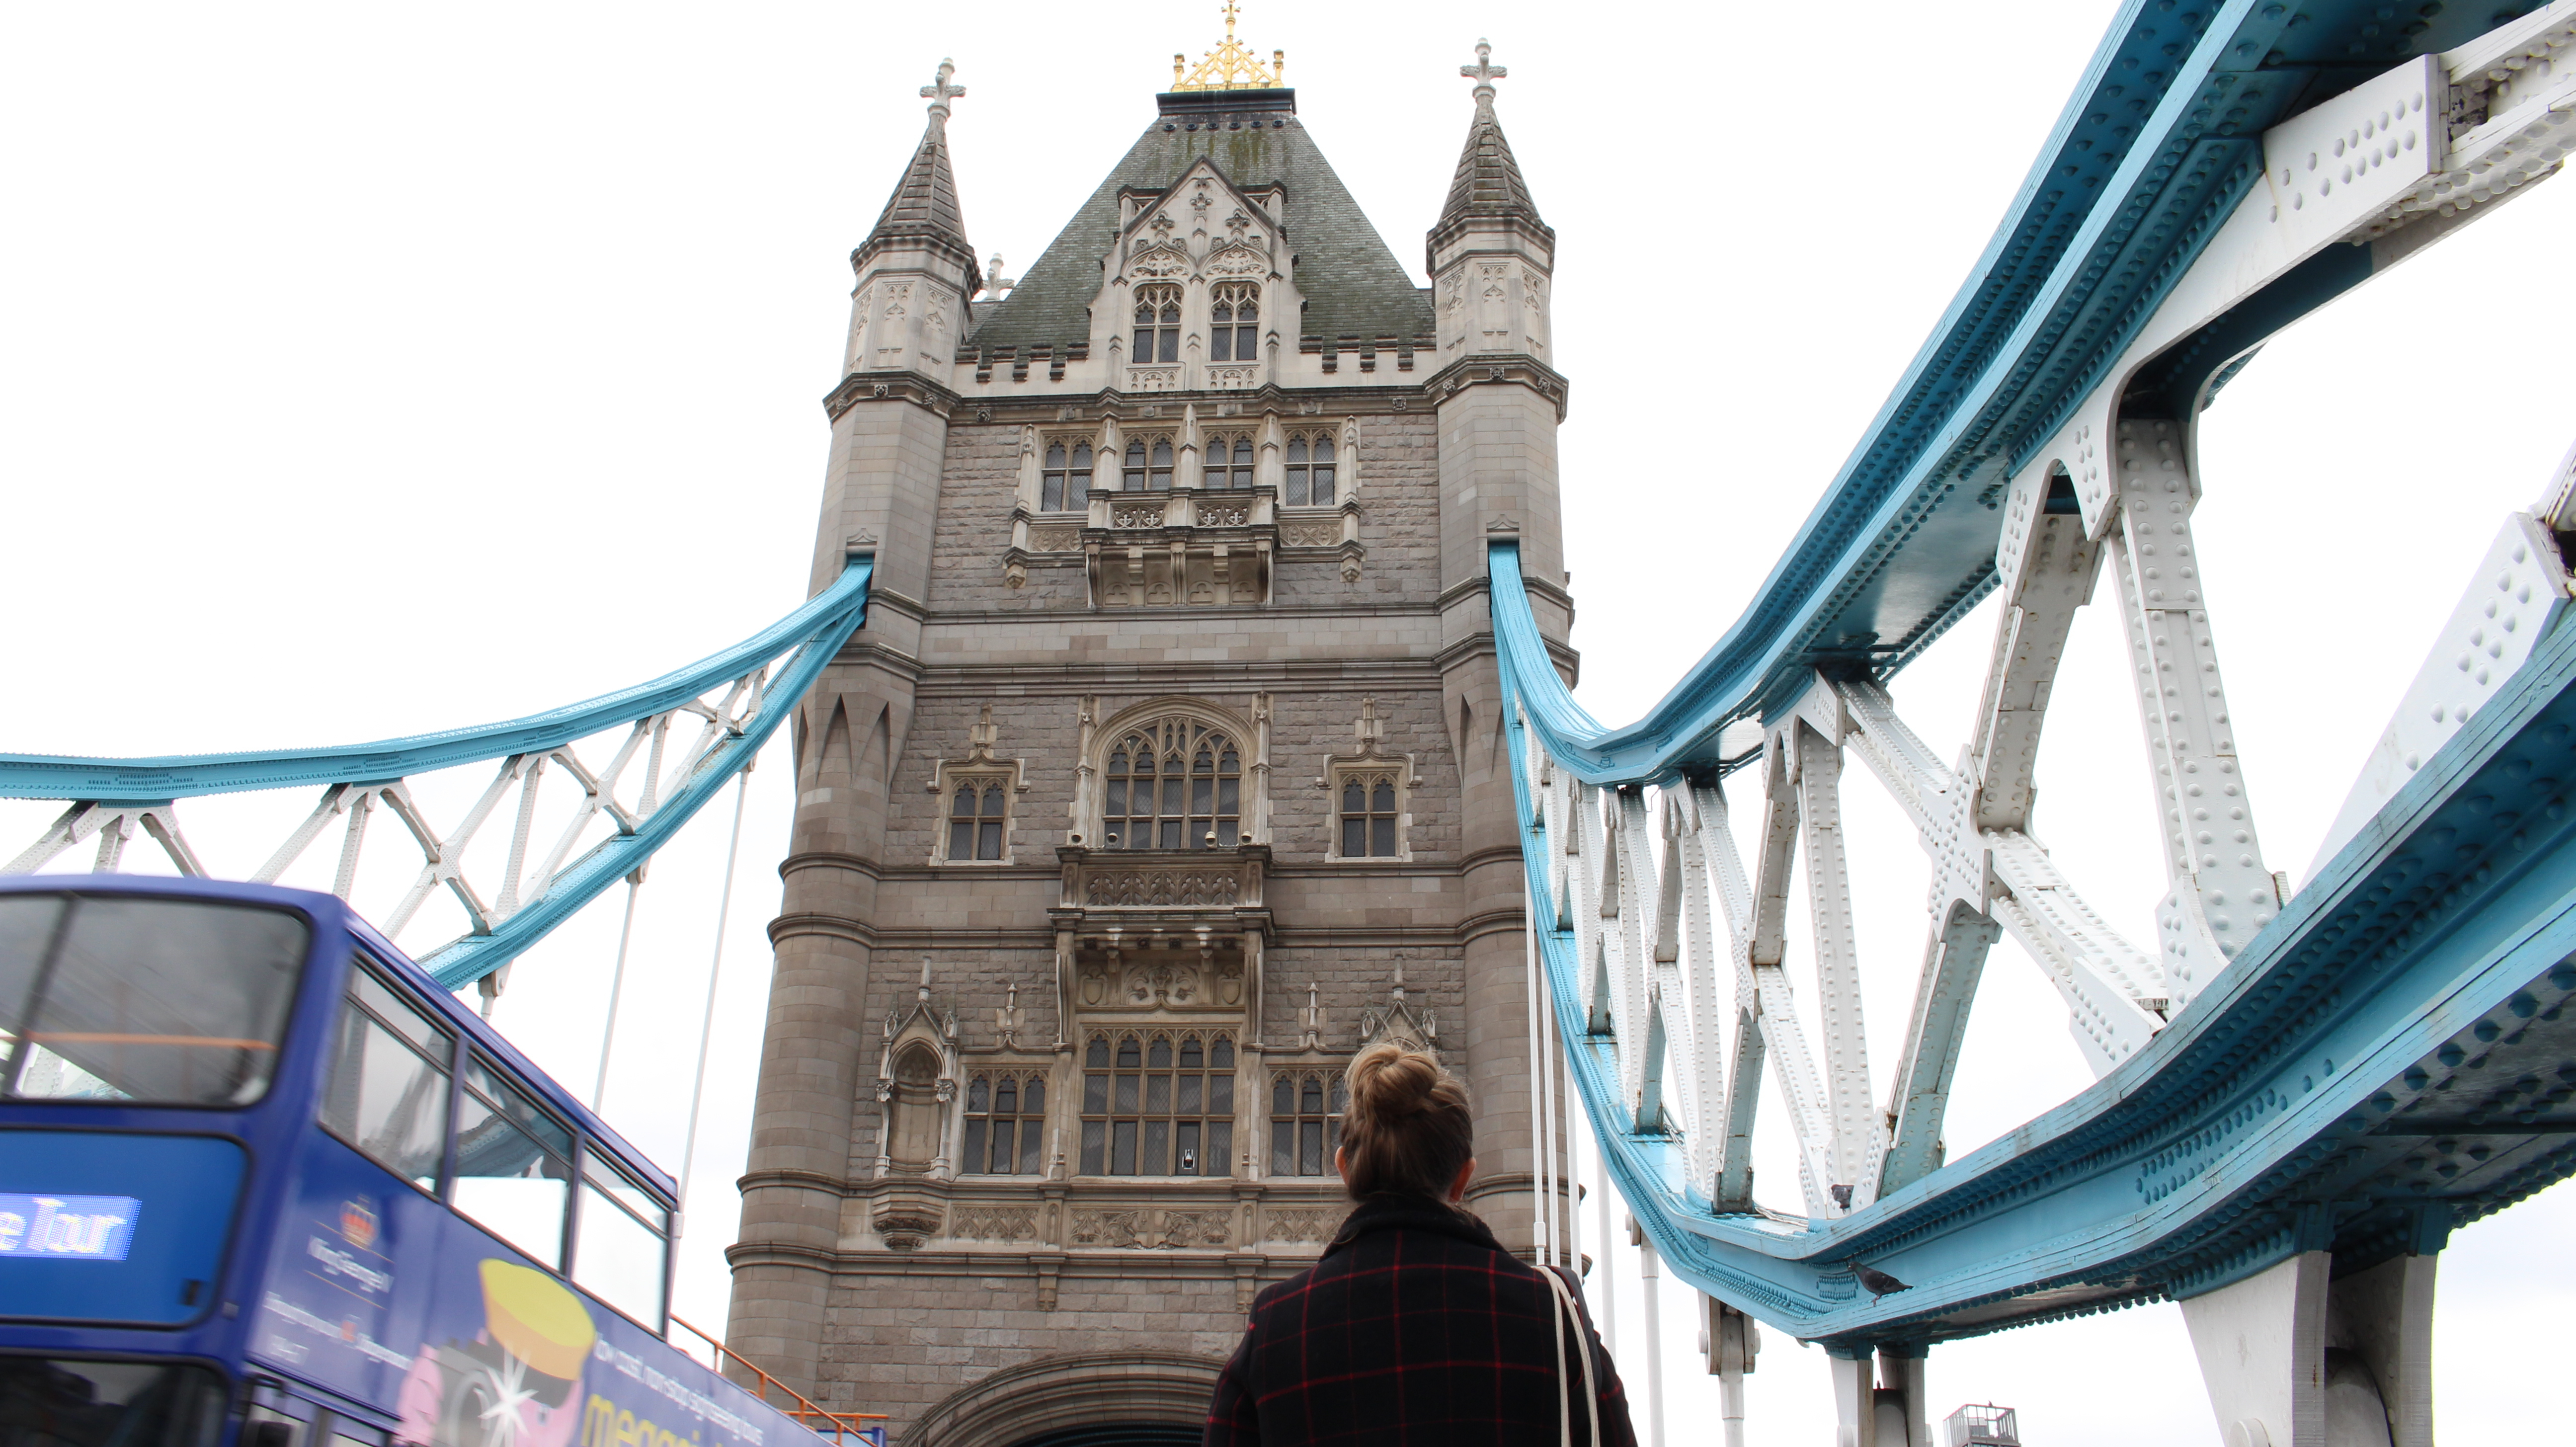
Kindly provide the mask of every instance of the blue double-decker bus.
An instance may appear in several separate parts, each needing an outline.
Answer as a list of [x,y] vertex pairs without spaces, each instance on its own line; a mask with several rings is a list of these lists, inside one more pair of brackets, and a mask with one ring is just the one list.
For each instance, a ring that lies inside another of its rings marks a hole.
[[875,1435],[850,1416],[827,1417],[798,1398],[780,1409],[667,1344],[674,1183],[332,896],[261,886],[115,875],[0,879],[0,1447],[811,1447],[809,1429],[851,1443]]

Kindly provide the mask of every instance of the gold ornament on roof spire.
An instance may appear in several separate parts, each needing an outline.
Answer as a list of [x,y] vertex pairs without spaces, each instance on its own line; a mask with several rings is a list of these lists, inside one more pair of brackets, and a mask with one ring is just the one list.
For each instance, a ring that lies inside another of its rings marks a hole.
[[1219,46],[1207,52],[1196,68],[1185,71],[1187,63],[1184,55],[1175,53],[1173,92],[1277,88],[1284,82],[1284,50],[1274,50],[1267,66],[1235,38],[1235,25],[1240,6],[1230,0],[1222,7],[1226,22],[1226,36]]

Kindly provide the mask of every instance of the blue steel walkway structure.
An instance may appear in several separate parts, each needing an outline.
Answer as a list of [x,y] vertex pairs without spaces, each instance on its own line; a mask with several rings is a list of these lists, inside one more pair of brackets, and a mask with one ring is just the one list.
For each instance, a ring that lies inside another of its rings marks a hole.
[[[379,742],[325,748],[128,759],[0,754],[0,797],[63,800],[70,805],[44,836],[0,871],[27,872],[96,835],[98,869],[112,869],[138,829],[164,846],[183,875],[206,873],[177,823],[177,801],[222,794],[319,785],[318,807],[252,878],[273,883],[334,822],[343,830],[335,893],[349,895],[372,811],[384,808],[405,826],[422,856],[421,870],[384,925],[396,935],[431,894],[444,887],[465,910],[468,932],[418,957],[443,986],[460,989],[503,968],[619,879],[633,875],[756,755],[865,617],[873,558],[854,554],[834,582],[790,614],[746,640],[680,670],[615,693],[517,720]],[[443,833],[436,829],[407,782],[427,773],[476,765],[492,765],[494,774],[464,818]],[[467,873],[467,848],[515,785],[520,795],[505,861],[480,871],[498,880],[488,898]],[[565,807],[540,816],[541,789],[550,765],[575,791]],[[584,764],[575,746],[604,735],[612,755],[596,769]],[[532,855],[532,831],[541,816],[559,831],[550,851]]]
[[[2576,1172],[2576,806],[2576,631],[2557,627],[2567,598],[2568,487],[2508,522],[2303,890],[2265,867],[2227,713],[2189,522],[2200,492],[2194,419],[2271,335],[2556,170],[2576,137],[2576,4],[2489,10],[2238,3],[2125,7],[1970,279],[1743,615],[1643,719],[1608,728],[1574,704],[1523,587],[1516,539],[1495,535],[1488,582],[1532,919],[1537,1057],[1567,1078],[1534,1096],[1578,1103],[1643,1243],[1710,1299],[1711,1371],[1743,1371],[1739,1312],[1829,1348],[1847,1441],[1860,1441],[1891,1392],[1923,1432],[1922,1359],[1930,1343],[2156,1299],[2181,1299],[2197,1333],[2281,1344],[2210,1375],[2211,1398],[2231,1442],[2313,1440],[2328,1303],[2396,1344],[2369,1364],[2399,1443],[2429,1442],[2430,1262],[2450,1232]],[[2154,948],[2138,948],[2085,905],[2030,833],[2031,768],[2068,622],[2109,573],[2125,623],[2170,876]],[[1948,1162],[1940,1122],[1988,946],[2013,934],[2060,989],[2098,1083],[1986,1148]],[[1934,869],[1927,947],[1890,1099],[1872,1099],[1836,793],[1845,756],[1858,756],[1912,816]],[[1955,769],[1908,729],[1881,685],[1995,591],[2006,594],[1983,704]],[[1751,1134],[1767,1076],[1795,1129],[1803,1215],[1754,1203]],[[1817,962],[1804,1003],[1785,970],[1782,923],[1801,856]],[[1539,1238],[1570,1261],[1562,1147],[1543,1157]],[[1739,859],[1729,808],[1757,810],[1753,860]]]

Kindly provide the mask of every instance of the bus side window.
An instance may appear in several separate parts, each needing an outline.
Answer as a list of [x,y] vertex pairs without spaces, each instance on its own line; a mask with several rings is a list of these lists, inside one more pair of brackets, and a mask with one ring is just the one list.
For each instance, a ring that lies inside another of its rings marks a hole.
[[470,1058],[457,1123],[457,1166],[452,1192],[453,1205],[551,1270],[560,1270],[571,1169],[572,1134],[477,1054]]
[[668,1216],[656,1199],[594,1150],[587,1157],[573,1273],[575,1282],[636,1321],[656,1331],[662,1330]]
[[366,966],[362,958],[352,971],[321,1116],[322,1124],[349,1144],[423,1190],[436,1194],[446,1135],[448,1094],[447,1062],[453,1058],[452,1037],[404,1001]]

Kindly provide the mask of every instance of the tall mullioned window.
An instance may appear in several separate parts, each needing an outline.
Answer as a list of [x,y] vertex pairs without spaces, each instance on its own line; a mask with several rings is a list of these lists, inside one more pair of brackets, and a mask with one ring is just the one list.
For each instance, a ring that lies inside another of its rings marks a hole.
[[1310,438],[1300,436],[1289,439],[1285,465],[1284,504],[1294,506],[1332,504],[1336,494],[1336,460],[1335,443],[1329,435]]
[[1236,284],[1218,288],[1212,300],[1209,359],[1213,361],[1253,362],[1258,356],[1258,288],[1246,285]]
[[1231,1173],[1235,1049],[1229,1036],[1133,1032],[1115,1037],[1094,1034],[1086,1049],[1081,1134],[1081,1173],[1091,1175],[1168,1176],[1224,1176]]
[[1069,445],[1058,441],[1049,445],[1043,458],[1041,511],[1081,511],[1086,508],[1093,472],[1094,450],[1089,442],[1079,442]]
[[1134,316],[1134,332],[1130,360],[1135,363],[1159,362],[1168,363],[1178,361],[1181,317],[1180,293],[1176,287],[1145,287],[1139,293]]
[[1232,849],[1240,840],[1242,761],[1235,743],[1223,733],[1191,719],[1167,719],[1123,735],[1112,749],[1103,768],[1103,841],[1108,848],[1136,850]]
[[995,861],[1005,858],[1009,781],[1001,777],[967,778],[953,780],[946,858],[948,862]]
[[1247,489],[1252,486],[1254,473],[1254,448],[1250,437],[1227,438],[1219,436],[1207,440],[1203,486],[1209,490]]
[[1045,1076],[1040,1072],[975,1074],[968,1084],[961,1172],[979,1174],[1037,1174],[1043,1169],[1042,1142],[1046,1097]]
[[1281,1071],[1273,1077],[1271,1092],[1271,1175],[1323,1176],[1332,1173],[1332,1156],[1338,1147],[1341,1118],[1347,1103],[1346,1087],[1338,1071]]
[[1130,492],[1171,490],[1174,465],[1173,446],[1169,438],[1157,438],[1150,441],[1139,439],[1130,442],[1126,448],[1122,482],[1123,490]]
[[1391,771],[1349,772],[1341,777],[1339,789],[1339,856],[1345,858],[1387,858],[1399,855],[1399,795],[1395,773]]

